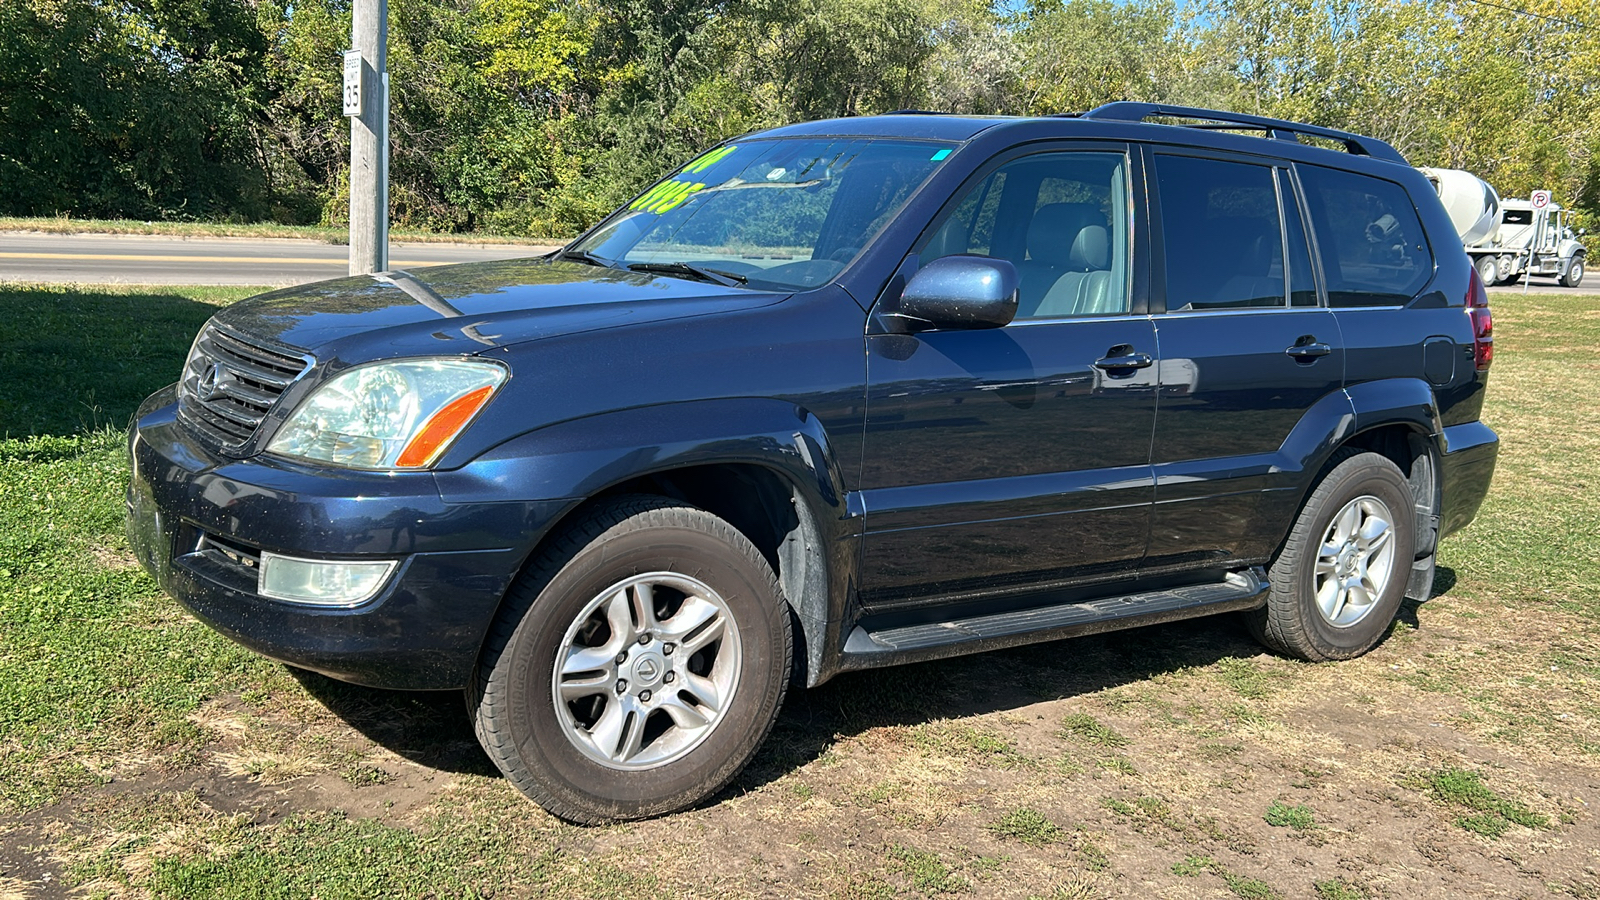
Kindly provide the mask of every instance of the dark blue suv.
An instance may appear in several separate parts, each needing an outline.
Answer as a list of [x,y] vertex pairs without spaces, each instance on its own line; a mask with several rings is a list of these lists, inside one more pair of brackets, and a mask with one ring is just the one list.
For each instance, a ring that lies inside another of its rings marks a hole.
[[1019,119],[907,114],[805,123],[735,139],[697,158],[551,257],[342,279],[264,295],[221,310],[198,336],[179,382],[145,402],[132,429],[128,528],[139,558],[169,592],[210,626],[270,658],[353,682],[396,689],[464,689],[485,749],[517,787],[556,814],[586,823],[659,814],[700,802],[728,782],[763,742],[792,679],[814,686],[838,673],[1236,610],[1271,648],[1312,661],[1354,657],[1380,642],[1404,597],[1428,598],[1438,540],[1470,522],[1487,490],[1499,444],[1479,417],[1493,345],[1485,293],[1427,179],[1384,142],[1311,126],[1205,110],[1118,102],[1083,115]]

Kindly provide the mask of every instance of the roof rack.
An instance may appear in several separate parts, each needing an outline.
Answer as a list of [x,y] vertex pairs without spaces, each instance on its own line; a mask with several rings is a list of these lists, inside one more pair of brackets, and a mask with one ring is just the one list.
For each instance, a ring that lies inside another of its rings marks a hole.
[[1080,116],[1084,118],[1117,121],[1140,122],[1153,116],[1166,116],[1201,120],[1204,124],[1189,126],[1210,130],[1244,129],[1265,131],[1270,138],[1299,142],[1302,135],[1327,139],[1341,143],[1349,153],[1406,164],[1405,158],[1390,145],[1382,140],[1328,128],[1276,119],[1209,109],[1129,101],[1119,101],[1102,105]]

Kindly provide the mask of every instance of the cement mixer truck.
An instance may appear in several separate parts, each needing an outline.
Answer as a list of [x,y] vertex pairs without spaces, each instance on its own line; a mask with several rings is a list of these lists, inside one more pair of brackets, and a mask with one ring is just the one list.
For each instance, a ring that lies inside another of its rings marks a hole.
[[1569,211],[1550,201],[1548,193],[1529,199],[1502,199],[1490,184],[1464,170],[1421,168],[1433,184],[1485,285],[1509,282],[1528,275],[1554,276],[1560,285],[1577,288],[1584,278],[1586,250],[1570,225]]

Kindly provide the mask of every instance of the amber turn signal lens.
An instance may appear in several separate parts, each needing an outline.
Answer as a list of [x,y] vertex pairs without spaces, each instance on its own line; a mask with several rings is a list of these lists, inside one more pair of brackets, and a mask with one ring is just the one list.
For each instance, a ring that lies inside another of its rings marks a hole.
[[397,459],[397,465],[405,468],[424,467],[430,465],[485,404],[494,391],[494,387],[486,386],[472,391],[449,403],[432,416],[406,446]]

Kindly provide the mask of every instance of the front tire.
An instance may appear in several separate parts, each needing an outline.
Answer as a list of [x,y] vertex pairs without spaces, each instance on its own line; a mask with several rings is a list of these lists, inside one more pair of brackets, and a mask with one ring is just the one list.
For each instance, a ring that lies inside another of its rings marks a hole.
[[1417,521],[1410,486],[1396,465],[1381,454],[1347,449],[1335,456],[1332,466],[1305,503],[1286,542],[1270,569],[1270,591],[1267,606],[1252,613],[1249,621],[1255,636],[1277,651],[1311,661],[1346,659],[1364,654],[1383,638],[1400,607],[1414,560]]
[[1482,282],[1485,286],[1492,286],[1497,284],[1500,277],[1500,269],[1494,256],[1485,255],[1478,258],[1476,265],[1478,273]]
[[751,542],[720,517],[663,498],[629,496],[594,508],[545,548],[513,586],[488,640],[468,701],[483,748],[514,786],[553,814],[575,822],[594,824],[666,814],[692,806],[719,791],[748,763],[772,727],[788,684],[793,653],[790,622],[774,572]]
[[1563,286],[1574,288],[1579,287],[1585,274],[1584,265],[1584,257],[1580,255],[1573,258],[1561,280]]

